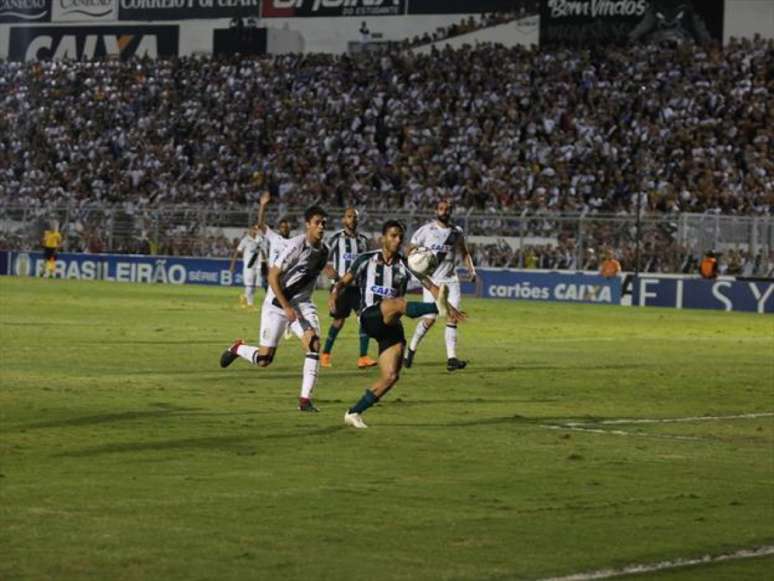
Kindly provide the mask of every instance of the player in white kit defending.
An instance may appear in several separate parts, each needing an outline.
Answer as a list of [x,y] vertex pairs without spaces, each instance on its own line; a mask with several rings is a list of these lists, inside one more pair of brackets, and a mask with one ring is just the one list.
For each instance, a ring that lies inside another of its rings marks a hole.
[[[460,281],[455,268],[460,257],[464,261],[470,280],[475,280],[476,268],[466,246],[462,228],[451,223],[452,203],[442,198],[436,205],[436,219],[420,227],[411,238],[411,248],[422,246],[429,249],[435,254],[438,265],[430,278],[435,285],[446,285],[449,291],[448,302],[456,309],[460,309],[461,298]],[[466,368],[467,361],[458,359],[456,351],[457,341],[457,324],[453,321],[447,321],[445,336],[447,355],[447,371],[453,371]],[[436,315],[432,314],[424,316],[417,325],[404,359],[404,366],[409,369],[413,364],[414,357],[420,342],[436,321]],[[433,296],[424,288],[423,297],[424,302],[434,302]]]
[[240,357],[253,364],[263,367],[270,365],[276,352],[279,341],[287,328],[301,340],[306,354],[303,369],[303,376],[298,407],[299,411],[319,411],[312,401],[311,396],[319,375],[320,326],[316,306],[311,298],[317,278],[327,263],[329,250],[323,241],[327,215],[321,207],[313,206],[305,212],[306,233],[290,239],[284,250],[270,267],[268,278],[270,288],[263,303],[261,315],[260,347],[251,346],[238,339],[221,354],[220,365],[224,368]]
[[232,254],[229,272],[234,272],[237,256],[241,254],[243,263],[242,276],[245,292],[239,299],[243,307],[254,307],[256,287],[261,284],[261,271],[263,238],[260,234],[258,225],[253,225],[247,233],[242,238]]
[[288,218],[281,218],[276,224],[276,231],[266,224],[266,209],[271,200],[271,195],[268,191],[263,193],[260,199],[260,204],[257,227],[260,234],[264,237],[267,260],[269,266],[274,263],[290,241],[290,222]]

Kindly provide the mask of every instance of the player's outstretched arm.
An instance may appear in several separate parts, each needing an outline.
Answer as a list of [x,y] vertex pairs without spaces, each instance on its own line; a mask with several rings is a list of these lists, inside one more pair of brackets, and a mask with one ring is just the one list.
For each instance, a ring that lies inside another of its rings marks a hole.
[[289,322],[293,322],[298,318],[295,310],[286,297],[280,281],[281,269],[276,266],[272,266],[269,271],[268,278],[268,282],[278,301],[284,310]]
[[354,279],[354,275],[350,272],[346,272],[345,275],[338,279],[338,280],[333,286],[328,300],[328,304],[331,311],[335,311],[336,302],[340,291],[347,286],[351,284]]
[[464,237],[461,237],[459,242],[460,246],[460,251],[463,258],[463,261],[468,271],[468,277],[471,282],[475,282],[477,275],[476,268],[472,256],[469,251],[465,242]]
[[271,195],[267,190],[261,195],[258,215],[257,226],[262,235],[266,235],[266,209],[271,200]]
[[238,248],[239,244],[237,244],[234,248],[234,249],[230,258],[230,262],[229,271],[234,273],[236,260],[237,259],[239,252]]

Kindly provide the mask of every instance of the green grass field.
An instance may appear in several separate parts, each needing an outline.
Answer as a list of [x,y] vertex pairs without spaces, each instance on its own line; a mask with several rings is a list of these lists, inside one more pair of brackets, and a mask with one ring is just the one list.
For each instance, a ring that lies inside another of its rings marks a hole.
[[[303,354],[295,339],[282,345],[272,368],[251,368],[241,359],[225,371],[218,368],[219,353],[236,336],[256,342],[258,315],[239,310],[236,289],[0,278],[0,579],[191,580],[219,579],[432,580],[539,579],[634,564],[700,557],[774,545],[774,318],[765,315],[470,300],[464,305],[471,318],[461,332],[460,356],[470,359],[469,369],[451,374],[445,372],[442,328],[434,329],[390,396],[364,416],[371,429],[357,432],[343,426],[342,413],[364,392],[375,372],[356,370],[356,326],[351,319],[335,344],[333,369],[323,369],[315,395],[321,414],[301,414],[295,410]],[[647,579],[771,579],[774,557],[766,556],[646,574]],[[671,422],[624,422],[633,419],[676,419]]]

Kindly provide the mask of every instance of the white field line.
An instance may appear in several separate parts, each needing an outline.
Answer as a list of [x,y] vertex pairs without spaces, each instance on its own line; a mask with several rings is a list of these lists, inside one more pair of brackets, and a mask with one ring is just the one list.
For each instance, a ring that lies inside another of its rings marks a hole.
[[540,581],[585,581],[654,572],[698,565],[711,564],[727,561],[762,557],[774,554],[774,544],[750,549],[743,549],[730,553],[718,555],[706,555],[695,558],[682,558],[654,563],[629,565],[618,569],[606,569],[574,574],[568,576],[547,578]]
[[561,425],[544,425],[545,428],[554,430],[569,431],[586,432],[625,436],[634,436],[652,438],[657,438],[683,440],[697,441],[705,439],[699,437],[659,434],[655,434],[631,432],[620,430],[614,430],[598,428],[589,428],[577,426],[571,426],[567,424]]
[[721,421],[739,419],[753,419],[765,417],[774,417],[774,412],[763,412],[759,413],[754,413],[733,415],[721,416],[696,416],[672,418],[661,418],[623,419],[604,420],[597,422],[566,422],[564,425],[571,427],[581,427],[595,425],[639,424],[679,423],[684,422]]
[[637,436],[641,437],[696,441],[706,439],[700,437],[675,435],[642,433],[618,430],[605,429],[599,426],[613,425],[656,424],[711,421],[721,421],[741,419],[754,419],[766,417],[774,417],[774,412],[763,412],[759,413],[742,414],[723,416],[694,416],[678,418],[667,418],[617,419],[597,421],[587,421],[583,422],[571,421],[554,424],[544,424],[543,427],[548,429],[598,433],[625,436]]

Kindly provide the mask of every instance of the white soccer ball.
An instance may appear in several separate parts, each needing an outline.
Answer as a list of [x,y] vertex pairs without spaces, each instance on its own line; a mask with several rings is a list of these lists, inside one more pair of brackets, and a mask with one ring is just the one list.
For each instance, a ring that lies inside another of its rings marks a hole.
[[428,275],[436,267],[436,257],[432,251],[424,247],[418,247],[411,252],[407,258],[407,262],[410,270],[417,274],[424,275]]

